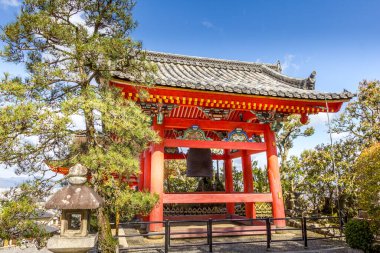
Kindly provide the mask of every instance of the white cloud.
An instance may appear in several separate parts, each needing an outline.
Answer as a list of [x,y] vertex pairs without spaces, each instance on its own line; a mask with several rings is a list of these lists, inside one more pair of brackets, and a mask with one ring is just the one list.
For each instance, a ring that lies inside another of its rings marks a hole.
[[[319,114],[315,114],[309,115],[310,123],[311,126],[315,127],[321,125],[325,125],[329,122],[328,121],[327,113],[317,113]],[[336,116],[336,114],[334,113],[329,113],[329,117],[330,123]]]
[[84,25],[85,25],[85,22],[83,18],[82,17],[82,13],[80,12],[70,17],[70,21],[75,24]]
[[81,25],[82,26],[86,29],[88,33],[92,34],[93,32],[93,28],[89,26],[87,26],[85,21],[83,17],[83,12],[80,12],[73,15],[69,18],[71,22],[77,25]]
[[201,26],[207,27],[205,28],[211,29],[215,28],[214,24],[208,21],[204,21],[200,23],[203,25]]
[[282,71],[284,71],[284,72],[288,70],[298,71],[300,69],[300,65],[295,63],[294,61],[295,57],[295,55],[291,54],[286,54],[284,58],[284,60],[281,67],[282,67]]
[[219,33],[223,32],[223,29],[219,27],[218,27],[213,23],[209,21],[205,20],[201,22],[201,25],[207,29],[219,32],[221,32]]
[[[15,177],[19,176],[14,173],[14,169],[12,168],[10,168],[6,169],[5,166],[6,165],[0,164],[0,178],[8,178]],[[1,184],[0,187],[2,187]]]
[[12,7],[16,7],[20,6],[20,2],[17,0],[0,0],[0,4],[3,8]]
[[328,121],[330,121],[330,123],[332,126],[334,119],[340,118],[339,117],[342,112],[332,113],[327,113],[321,112],[317,114],[313,114],[309,115],[310,124],[309,122],[308,126],[310,126],[315,127],[315,128],[323,126],[324,128],[328,129]]
[[332,137],[333,141],[335,141],[346,138],[349,134],[350,133],[345,132],[341,132],[343,133],[332,133]]

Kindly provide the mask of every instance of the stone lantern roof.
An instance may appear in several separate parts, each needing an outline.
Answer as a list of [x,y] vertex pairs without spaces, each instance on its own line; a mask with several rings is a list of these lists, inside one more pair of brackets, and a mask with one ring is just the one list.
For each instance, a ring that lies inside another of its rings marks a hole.
[[60,209],[64,210],[69,209],[96,209],[100,207],[104,204],[104,200],[91,188],[84,185],[87,180],[87,170],[83,165],[78,164],[70,168],[68,176],[70,185],[66,186],[58,191],[49,199],[45,205],[45,208],[50,209]]

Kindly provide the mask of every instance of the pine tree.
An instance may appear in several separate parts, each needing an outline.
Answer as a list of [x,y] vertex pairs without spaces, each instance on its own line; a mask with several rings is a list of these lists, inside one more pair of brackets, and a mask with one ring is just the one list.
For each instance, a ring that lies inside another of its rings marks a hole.
[[[129,33],[137,26],[132,18],[133,0],[25,0],[15,22],[2,27],[1,40],[6,44],[0,55],[3,60],[26,66],[26,78],[14,77],[6,74],[0,84],[0,162],[9,167],[15,167],[17,173],[25,173],[29,175],[40,175],[40,180],[51,166],[69,166],[79,163],[87,167],[91,174],[91,186],[105,198],[107,205],[99,210],[97,215],[100,234],[100,245],[103,252],[113,252],[115,243],[112,238],[109,222],[110,214],[116,210],[128,217],[138,212],[147,213],[154,204],[157,198],[148,194],[138,194],[130,190],[120,179],[127,179],[132,175],[138,175],[138,155],[150,143],[158,140],[156,135],[150,128],[150,120],[134,102],[125,100],[120,90],[108,84],[114,70],[121,71],[138,76],[139,82],[150,85],[149,73],[156,68],[147,63],[140,43],[132,40]],[[46,186],[53,181],[42,180],[39,186]],[[137,203],[144,202],[137,208],[131,207]],[[115,201],[125,199],[125,204]],[[118,174],[118,179],[113,177]]]

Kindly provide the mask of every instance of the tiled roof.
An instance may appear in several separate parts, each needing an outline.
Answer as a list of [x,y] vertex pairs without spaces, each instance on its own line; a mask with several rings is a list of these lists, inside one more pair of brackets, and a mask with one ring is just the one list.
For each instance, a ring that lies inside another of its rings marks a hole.
[[[305,79],[300,79],[287,76],[281,73],[281,67],[280,63],[274,64],[270,64],[236,61],[196,57],[147,51],[147,59],[157,65],[157,72],[153,74],[154,83],[157,85],[199,90],[265,96],[288,98],[320,100],[325,99],[332,100],[349,99],[355,95],[347,91],[339,93],[327,93],[315,91],[315,72]],[[115,72],[114,76],[131,81],[138,82],[137,78],[127,73]]]

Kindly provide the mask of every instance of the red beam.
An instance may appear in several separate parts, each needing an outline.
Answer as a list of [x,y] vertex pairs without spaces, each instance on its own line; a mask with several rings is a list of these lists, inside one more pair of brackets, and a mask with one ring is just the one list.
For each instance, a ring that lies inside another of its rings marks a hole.
[[272,193],[212,193],[208,192],[206,193],[186,193],[164,194],[163,197],[163,203],[167,204],[168,203],[187,203],[185,204],[194,203],[232,203],[255,202],[272,202]]
[[244,131],[252,133],[252,132],[261,133],[265,131],[265,125],[261,124],[257,124],[244,122],[217,121],[195,119],[173,118],[165,118],[165,129],[186,129],[194,125],[198,126],[204,131],[210,130],[231,131],[237,128],[242,128]]
[[165,139],[163,142],[165,147],[178,147],[201,148],[205,148],[228,149],[241,149],[245,150],[264,151],[266,150],[266,144],[264,143],[241,142],[237,142],[215,141],[208,141],[192,140],[170,139]]
[[[187,158],[187,155],[183,154],[165,154],[164,157],[166,160],[170,160],[185,159]],[[212,160],[223,160],[225,159],[224,155],[212,155]]]

